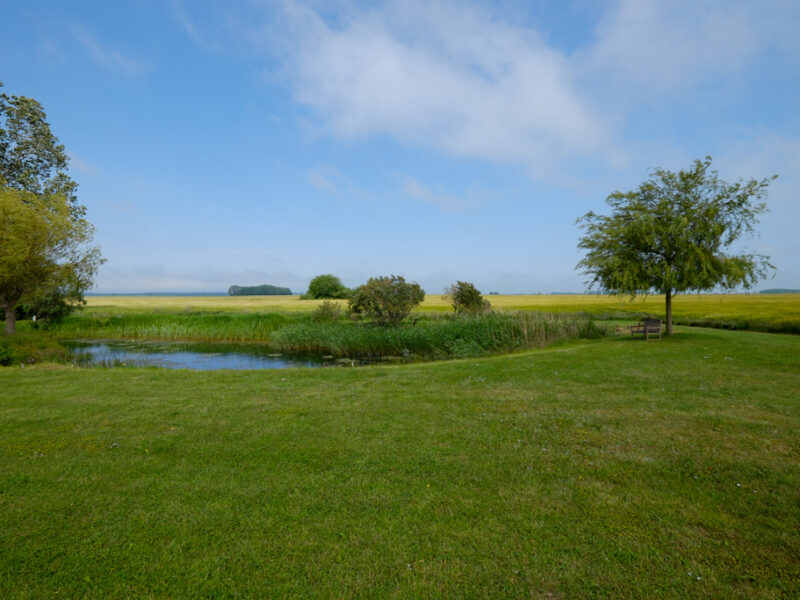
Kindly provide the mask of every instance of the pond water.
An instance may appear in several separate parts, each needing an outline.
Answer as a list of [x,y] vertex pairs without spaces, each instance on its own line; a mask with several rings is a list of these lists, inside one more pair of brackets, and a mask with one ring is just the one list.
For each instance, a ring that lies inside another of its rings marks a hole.
[[237,370],[332,366],[340,363],[329,357],[324,358],[270,353],[264,345],[253,344],[181,343],[117,341],[64,341],[64,346],[71,352],[74,364],[87,367],[152,366],[173,369],[212,370],[227,369]]

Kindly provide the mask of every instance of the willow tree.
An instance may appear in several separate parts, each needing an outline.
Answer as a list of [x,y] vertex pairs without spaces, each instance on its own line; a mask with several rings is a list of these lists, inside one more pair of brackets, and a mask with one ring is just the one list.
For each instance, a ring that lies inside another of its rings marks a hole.
[[672,335],[672,298],[677,294],[689,291],[706,291],[716,289],[750,288],[774,269],[766,256],[746,252],[728,253],[731,246],[741,238],[752,235],[759,216],[766,211],[767,186],[775,177],[729,183],[720,179],[717,172],[711,169],[711,156],[703,160],[696,160],[690,169],[673,172],[659,168],[653,170],[650,178],[633,191],[611,193],[606,200],[612,211],[608,216],[589,212],[577,220],[585,232],[578,245],[588,253],[576,266],[590,277],[589,284],[607,292],[634,296],[659,293],[666,297],[666,334]]
[[57,290],[60,298],[74,302],[82,301],[84,291],[90,287],[102,261],[99,248],[92,246],[93,228],[85,219],[75,217],[66,195],[46,196],[9,188],[0,180],[0,305],[4,312],[6,335],[15,334],[16,307],[23,302],[36,300],[40,296]]
[[67,175],[68,159],[65,149],[51,130],[42,106],[34,99],[0,92],[0,305],[3,309],[6,333],[14,333],[17,307],[22,305],[46,311],[58,304],[70,309],[83,301],[83,292],[90,287],[102,260],[99,249],[90,245],[94,229],[84,218],[85,208],[76,201],[77,184]]

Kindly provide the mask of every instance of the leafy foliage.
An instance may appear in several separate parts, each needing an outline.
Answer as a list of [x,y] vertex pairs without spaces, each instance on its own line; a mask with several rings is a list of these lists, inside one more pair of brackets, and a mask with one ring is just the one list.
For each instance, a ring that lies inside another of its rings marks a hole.
[[255,286],[243,286],[233,285],[228,288],[228,296],[240,296],[263,295],[291,295],[291,291],[290,288],[271,285],[267,284]]
[[367,283],[355,289],[349,301],[349,310],[355,314],[366,314],[380,324],[396,326],[409,314],[411,310],[424,300],[425,293],[417,283],[407,283],[402,276],[391,275],[374,278],[370,278]]
[[305,299],[347,299],[350,295],[351,291],[343,285],[339,277],[331,274],[323,274],[315,277],[310,281],[307,293],[302,297]]
[[312,312],[312,319],[317,322],[330,322],[338,320],[342,313],[342,309],[340,305],[329,300],[325,300]]
[[37,101],[31,98],[0,93],[0,180],[9,188],[48,196],[63,195],[69,203],[73,216],[77,218],[85,215],[85,208],[77,203],[76,193],[77,185],[65,172],[68,166],[68,158],[64,147],[52,133],[43,108]]
[[457,281],[456,284],[449,286],[445,289],[445,295],[449,297],[454,310],[458,314],[471,314],[473,315],[482,314],[491,310],[491,305],[489,301],[485,299],[472,283]]
[[15,332],[16,308],[21,303],[35,304],[42,301],[75,303],[82,301],[84,291],[90,287],[102,260],[99,248],[90,245],[94,229],[84,218],[74,218],[65,195],[45,196],[0,186],[0,298],[0,306],[4,307],[7,335]]
[[710,170],[711,157],[695,161],[691,170],[674,173],[660,168],[654,170],[650,178],[633,191],[612,193],[606,200],[612,210],[610,217],[588,212],[578,220],[587,232],[578,245],[588,253],[577,265],[591,278],[590,284],[609,292],[636,295],[655,291],[666,295],[667,334],[672,334],[671,301],[672,295],[691,290],[709,290],[719,287],[730,289],[740,286],[750,288],[773,268],[767,257],[750,253],[726,254],[724,250],[744,235],[750,235],[759,215],[766,211],[766,204],[752,202],[765,198],[771,178],[728,183],[719,179],[716,171]]
[[73,312],[78,307],[86,304],[82,297],[69,300],[69,290],[62,288],[52,288],[21,302],[16,308],[16,320],[27,319],[35,319],[36,324],[43,323],[49,325],[61,320]]

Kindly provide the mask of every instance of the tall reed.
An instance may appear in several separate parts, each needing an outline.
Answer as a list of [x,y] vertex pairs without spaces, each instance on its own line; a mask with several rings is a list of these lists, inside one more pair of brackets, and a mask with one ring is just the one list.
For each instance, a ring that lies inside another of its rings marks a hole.
[[227,341],[267,341],[275,330],[296,320],[308,320],[307,316],[284,313],[180,312],[147,312],[116,315],[74,315],[53,326],[52,332],[60,338],[111,338],[162,340]]
[[341,321],[330,323],[294,323],[276,330],[270,341],[273,346],[281,351],[326,354],[346,358],[363,357],[400,356],[411,358],[466,358],[527,348],[542,347],[564,339],[598,337],[606,334],[608,327],[599,325],[587,316],[579,313],[505,312],[494,312],[477,316],[458,316],[424,317],[412,324],[405,324],[399,327],[380,327],[372,324]]

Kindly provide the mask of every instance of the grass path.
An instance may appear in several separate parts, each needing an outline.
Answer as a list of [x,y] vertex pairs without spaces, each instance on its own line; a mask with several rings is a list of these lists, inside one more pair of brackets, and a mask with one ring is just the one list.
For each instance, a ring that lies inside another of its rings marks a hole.
[[0,368],[0,598],[252,597],[417,598],[796,598],[800,588],[800,337],[697,329],[660,342],[607,339],[494,358],[394,367],[238,372],[171,372],[149,369]]

